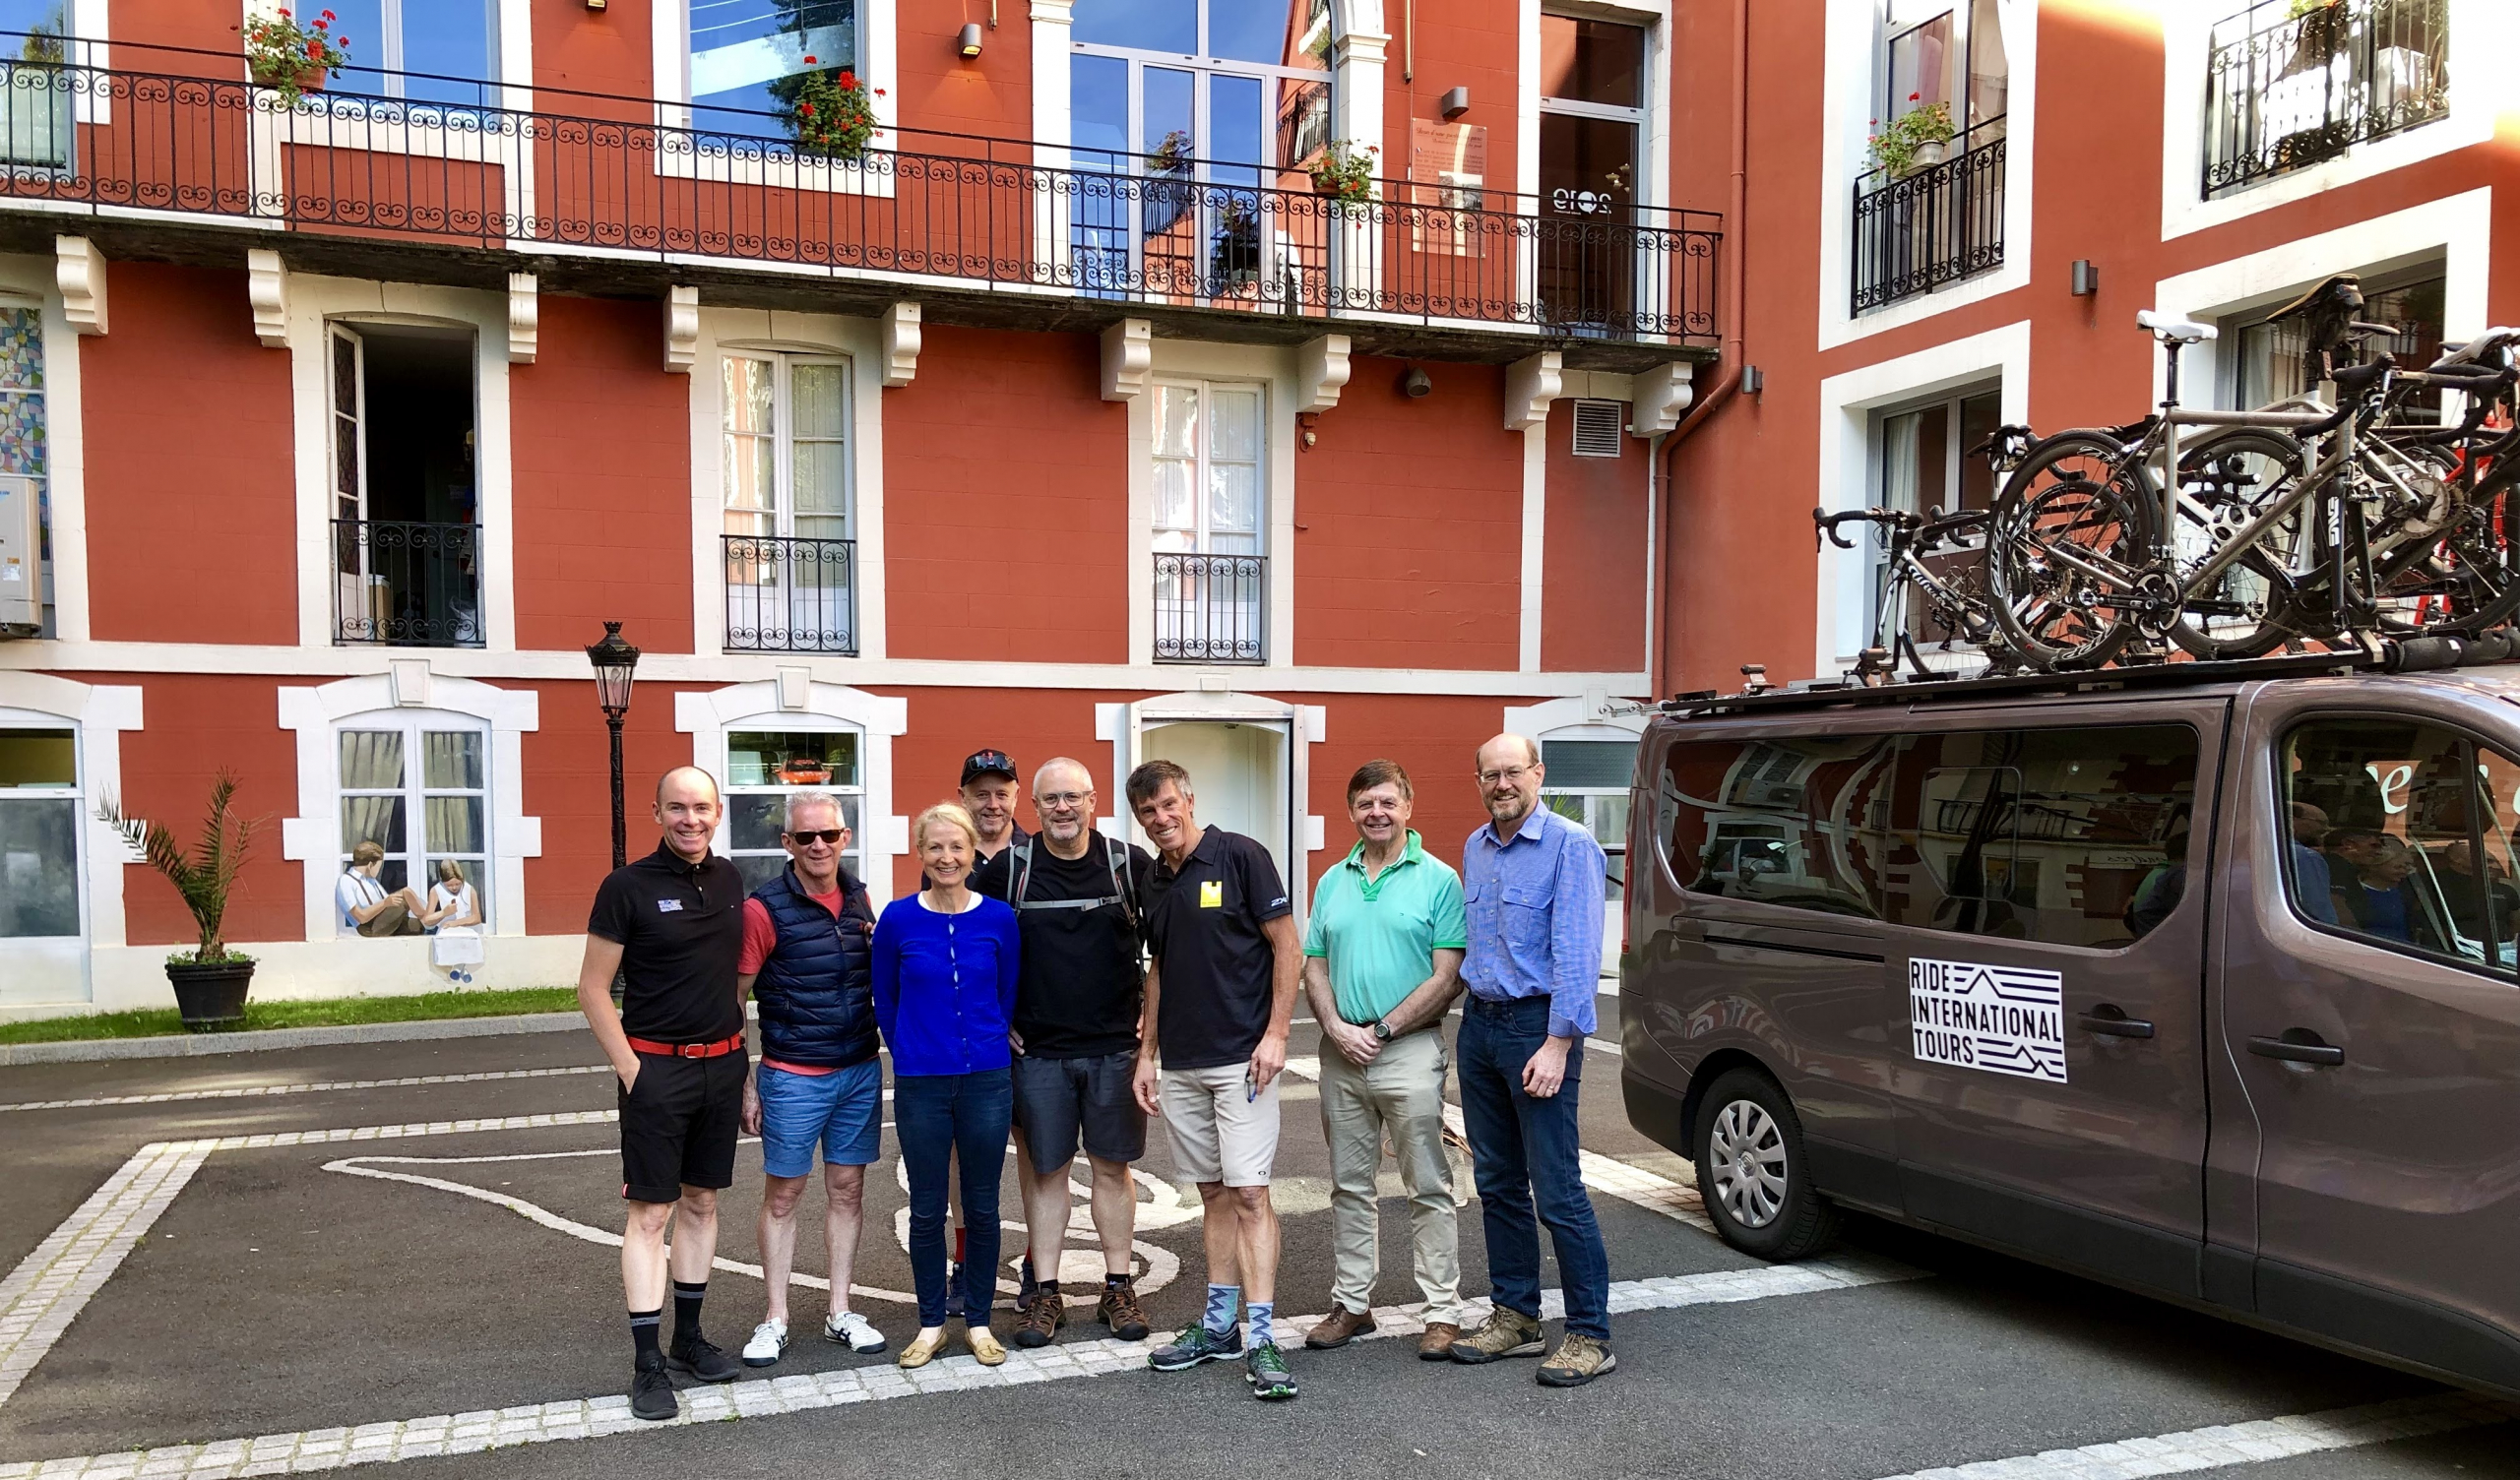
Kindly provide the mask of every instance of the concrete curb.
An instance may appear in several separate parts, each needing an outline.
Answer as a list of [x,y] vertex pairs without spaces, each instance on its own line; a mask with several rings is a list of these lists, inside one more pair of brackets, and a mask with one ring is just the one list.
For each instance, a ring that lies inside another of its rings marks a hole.
[[587,1021],[581,1013],[567,1012],[283,1029],[0,1045],[0,1066],[192,1057],[323,1046],[448,1039],[584,1029]]

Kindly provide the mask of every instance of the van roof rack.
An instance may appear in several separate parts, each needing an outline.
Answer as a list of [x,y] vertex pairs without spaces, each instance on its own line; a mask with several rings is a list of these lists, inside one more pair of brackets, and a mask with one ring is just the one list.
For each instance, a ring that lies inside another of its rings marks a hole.
[[2341,675],[2356,672],[2409,673],[2441,670],[2515,657],[2514,641],[2500,631],[2478,641],[2445,636],[2376,642],[2375,650],[2305,653],[2244,659],[2153,662],[2081,671],[1907,681],[1875,687],[1861,685],[1850,675],[1836,682],[1814,680],[1794,687],[1759,687],[1734,695],[1709,690],[1678,694],[1656,707],[1666,715],[1698,715],[1849,706],[1907,705],[1935,702],[1976,702],[1992,698],[2183,688],[2216,683]]

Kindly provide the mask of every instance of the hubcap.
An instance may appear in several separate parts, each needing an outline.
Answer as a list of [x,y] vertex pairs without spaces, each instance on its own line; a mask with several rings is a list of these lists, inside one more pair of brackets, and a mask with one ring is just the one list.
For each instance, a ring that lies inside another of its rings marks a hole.
[[1745,1228],[1760,1229],[1776,1219],[1788,1193],[1788,1165],[1781,1131],[1767,1111],[1755,1102],[1744,1099],[1731,1102],[1720,1110],[1711,1128],[1709,1157],[1717,1197],[1732,1219]]

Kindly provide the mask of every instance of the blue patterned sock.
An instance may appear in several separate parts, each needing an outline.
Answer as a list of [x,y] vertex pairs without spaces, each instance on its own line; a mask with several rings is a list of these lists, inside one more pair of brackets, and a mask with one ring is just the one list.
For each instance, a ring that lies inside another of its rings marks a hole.
[[1253,1348],[1269,1345],[1274,1341],[1273,1325],[1274,1301],[1254,1301],[1246,1305],[1249,1327],[1248,1345]]
[[1212,1283],[1207,1286],[1207,1298],[1203,1324],[1210,1333],[1223,1336],[1230,1332],[1234,1324],[1240,1299],[1240,1287],[1236,1285],[1220,1285]]

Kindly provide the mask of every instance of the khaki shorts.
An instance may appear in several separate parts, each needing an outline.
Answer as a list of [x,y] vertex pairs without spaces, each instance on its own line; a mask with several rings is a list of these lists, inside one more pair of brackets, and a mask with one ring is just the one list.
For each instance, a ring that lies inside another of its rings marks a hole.
[[1253,1099],[1249,1098],[1245,1064],[1195,1070],[1163,1070],[1160,1077],[1160,1101],[1169,1136],[1176,1174],[1198,1184],[1220,1182],[1230,1187],[1269,1186],[1280,1134],[1278,1079]]

